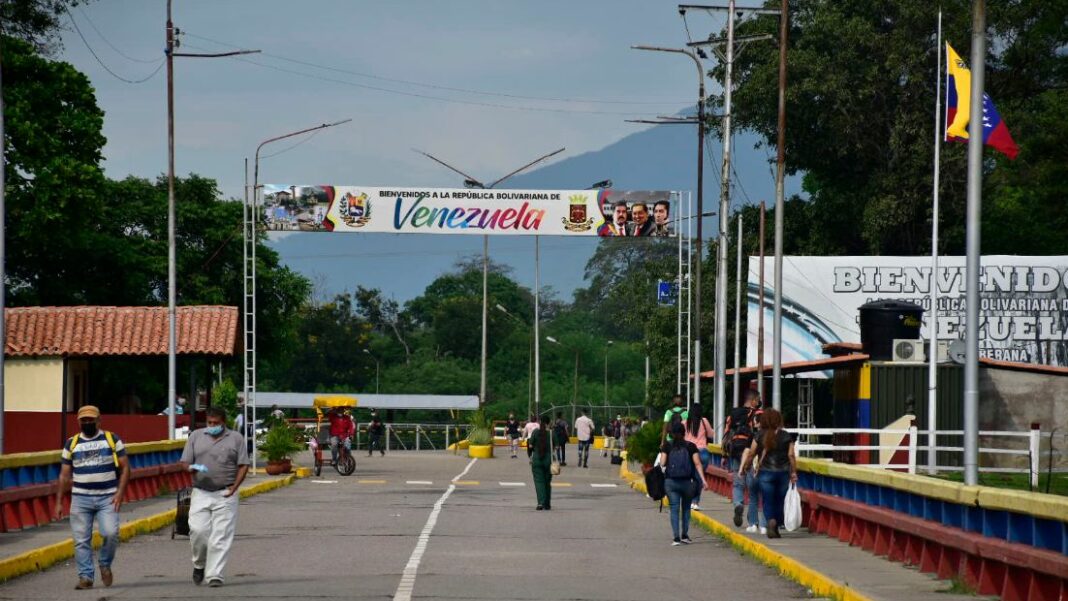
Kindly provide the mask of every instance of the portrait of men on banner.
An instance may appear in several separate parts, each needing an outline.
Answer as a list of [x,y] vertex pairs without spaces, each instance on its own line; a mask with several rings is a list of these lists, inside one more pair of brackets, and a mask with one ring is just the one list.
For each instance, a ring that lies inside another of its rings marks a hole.
[[598,228],[598,234],[603,237],[670,237],[676,234],[670,223],[671,213],[670,193],[657,191],[621,192],[606,190],[598,201],[604,218],[604,223]]

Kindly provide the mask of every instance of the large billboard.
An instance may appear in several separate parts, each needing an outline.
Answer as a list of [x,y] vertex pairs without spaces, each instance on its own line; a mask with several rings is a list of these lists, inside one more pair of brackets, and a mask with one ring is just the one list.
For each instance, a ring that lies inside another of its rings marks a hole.
[[577,190],[507,190],[415,188],[359,186],[296,186],[268,185],[264,187],[262,217],[266,229],[274,231],[294,231],[455,234],[668,237],[674,236],[675,201],[678,195],[662,191]]
[[[860,342],[858,307],[868,302],[885,299],[907,300],[926,309],[920,336],[927,338],[930,315],[931,257],[783,257],[783,362],[824,358],[821,346],[829,342]],[[980,355],[997,360],[1063,366],[1068,363],[1068,256],[986,256],[982,258],[980,301]],[[965,329],[965,257],[940,257],[937,277],[938,293],[938,339],[963,340]],[[747,365],[757,365],[759,257],[750,257],[748,278]],[[774,257],[765,257],[765,364],[771,364],[774,268]]]

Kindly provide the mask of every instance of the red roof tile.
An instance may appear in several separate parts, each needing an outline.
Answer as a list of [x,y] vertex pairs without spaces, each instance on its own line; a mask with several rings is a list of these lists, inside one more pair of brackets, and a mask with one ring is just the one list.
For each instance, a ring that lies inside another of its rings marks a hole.
[[[167,355],[167,307],[70,306],[66,307],[27,307],[6,309],[6,343],[4,349],[7,356],[44,356]],[[221,306],[182,306],[177,308],[177,353],[185,355],[234,355],[237,349],[239,313],[237,307]]]

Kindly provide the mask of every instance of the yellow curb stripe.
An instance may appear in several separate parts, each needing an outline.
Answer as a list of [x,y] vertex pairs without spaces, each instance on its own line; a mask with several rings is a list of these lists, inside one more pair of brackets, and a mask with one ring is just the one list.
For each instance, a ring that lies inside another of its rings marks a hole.
[[[739,550],[764,564],[777,570],[782,576],[807,588],[817,597],[827,597],[840,601],[872,601],[869,597],[792,558],[787,556],[734,531],[730,528],[698,511],[691,511],[692,519]],[[642,476],[632,473],[624,463],[620,469],[620,475],[631,487],[645,494],[647,491]]]
[[[73,557],[74,551],[73,540],[67,540],[34,549],[0,560],[0,583],[35,571],[43,570]],[[121,541],[126,541],[138,535],[156,531],[173,523],[176,516],[176,508],[144,518],[136,519],[121,525],[119,535]],[[240,490],[239,494],[242,499],[289,485],[296,479],[297,475],[290,475],[284,478],[258,483]],[[94,548],[98,548],[103,542],[97,532],[93,540]]]

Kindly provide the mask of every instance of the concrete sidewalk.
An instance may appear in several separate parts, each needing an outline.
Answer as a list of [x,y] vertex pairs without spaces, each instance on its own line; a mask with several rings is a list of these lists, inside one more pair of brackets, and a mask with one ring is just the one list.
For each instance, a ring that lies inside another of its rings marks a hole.
[[[68,517],[64,519],[38,527],[0,534],[0,563],[17,556],[59,543],[63,543],[71,540],[71,531]],[[120,527],[175,509],[177,502],[177,492],[123,505],[120,512]],[[240,488],[243,493],[265,482],[285,478],[250,474]]]
[[912,601],[965,601],[985,598],[966,594],[956,594],[949,592],[952,586],[951,581],[942,581],[900,563],[892,562],[829,537],[810,533],[804,527],[792,533],[781,529],[782,539],[768,539],[766,535],[745,532],[746,522],[740,528],[733,525],[733,506],[730,499],[705,490],[702,500],[700,512],[735,535],[744,537],[853,589],[873,601],[899,601],[906,598]]

